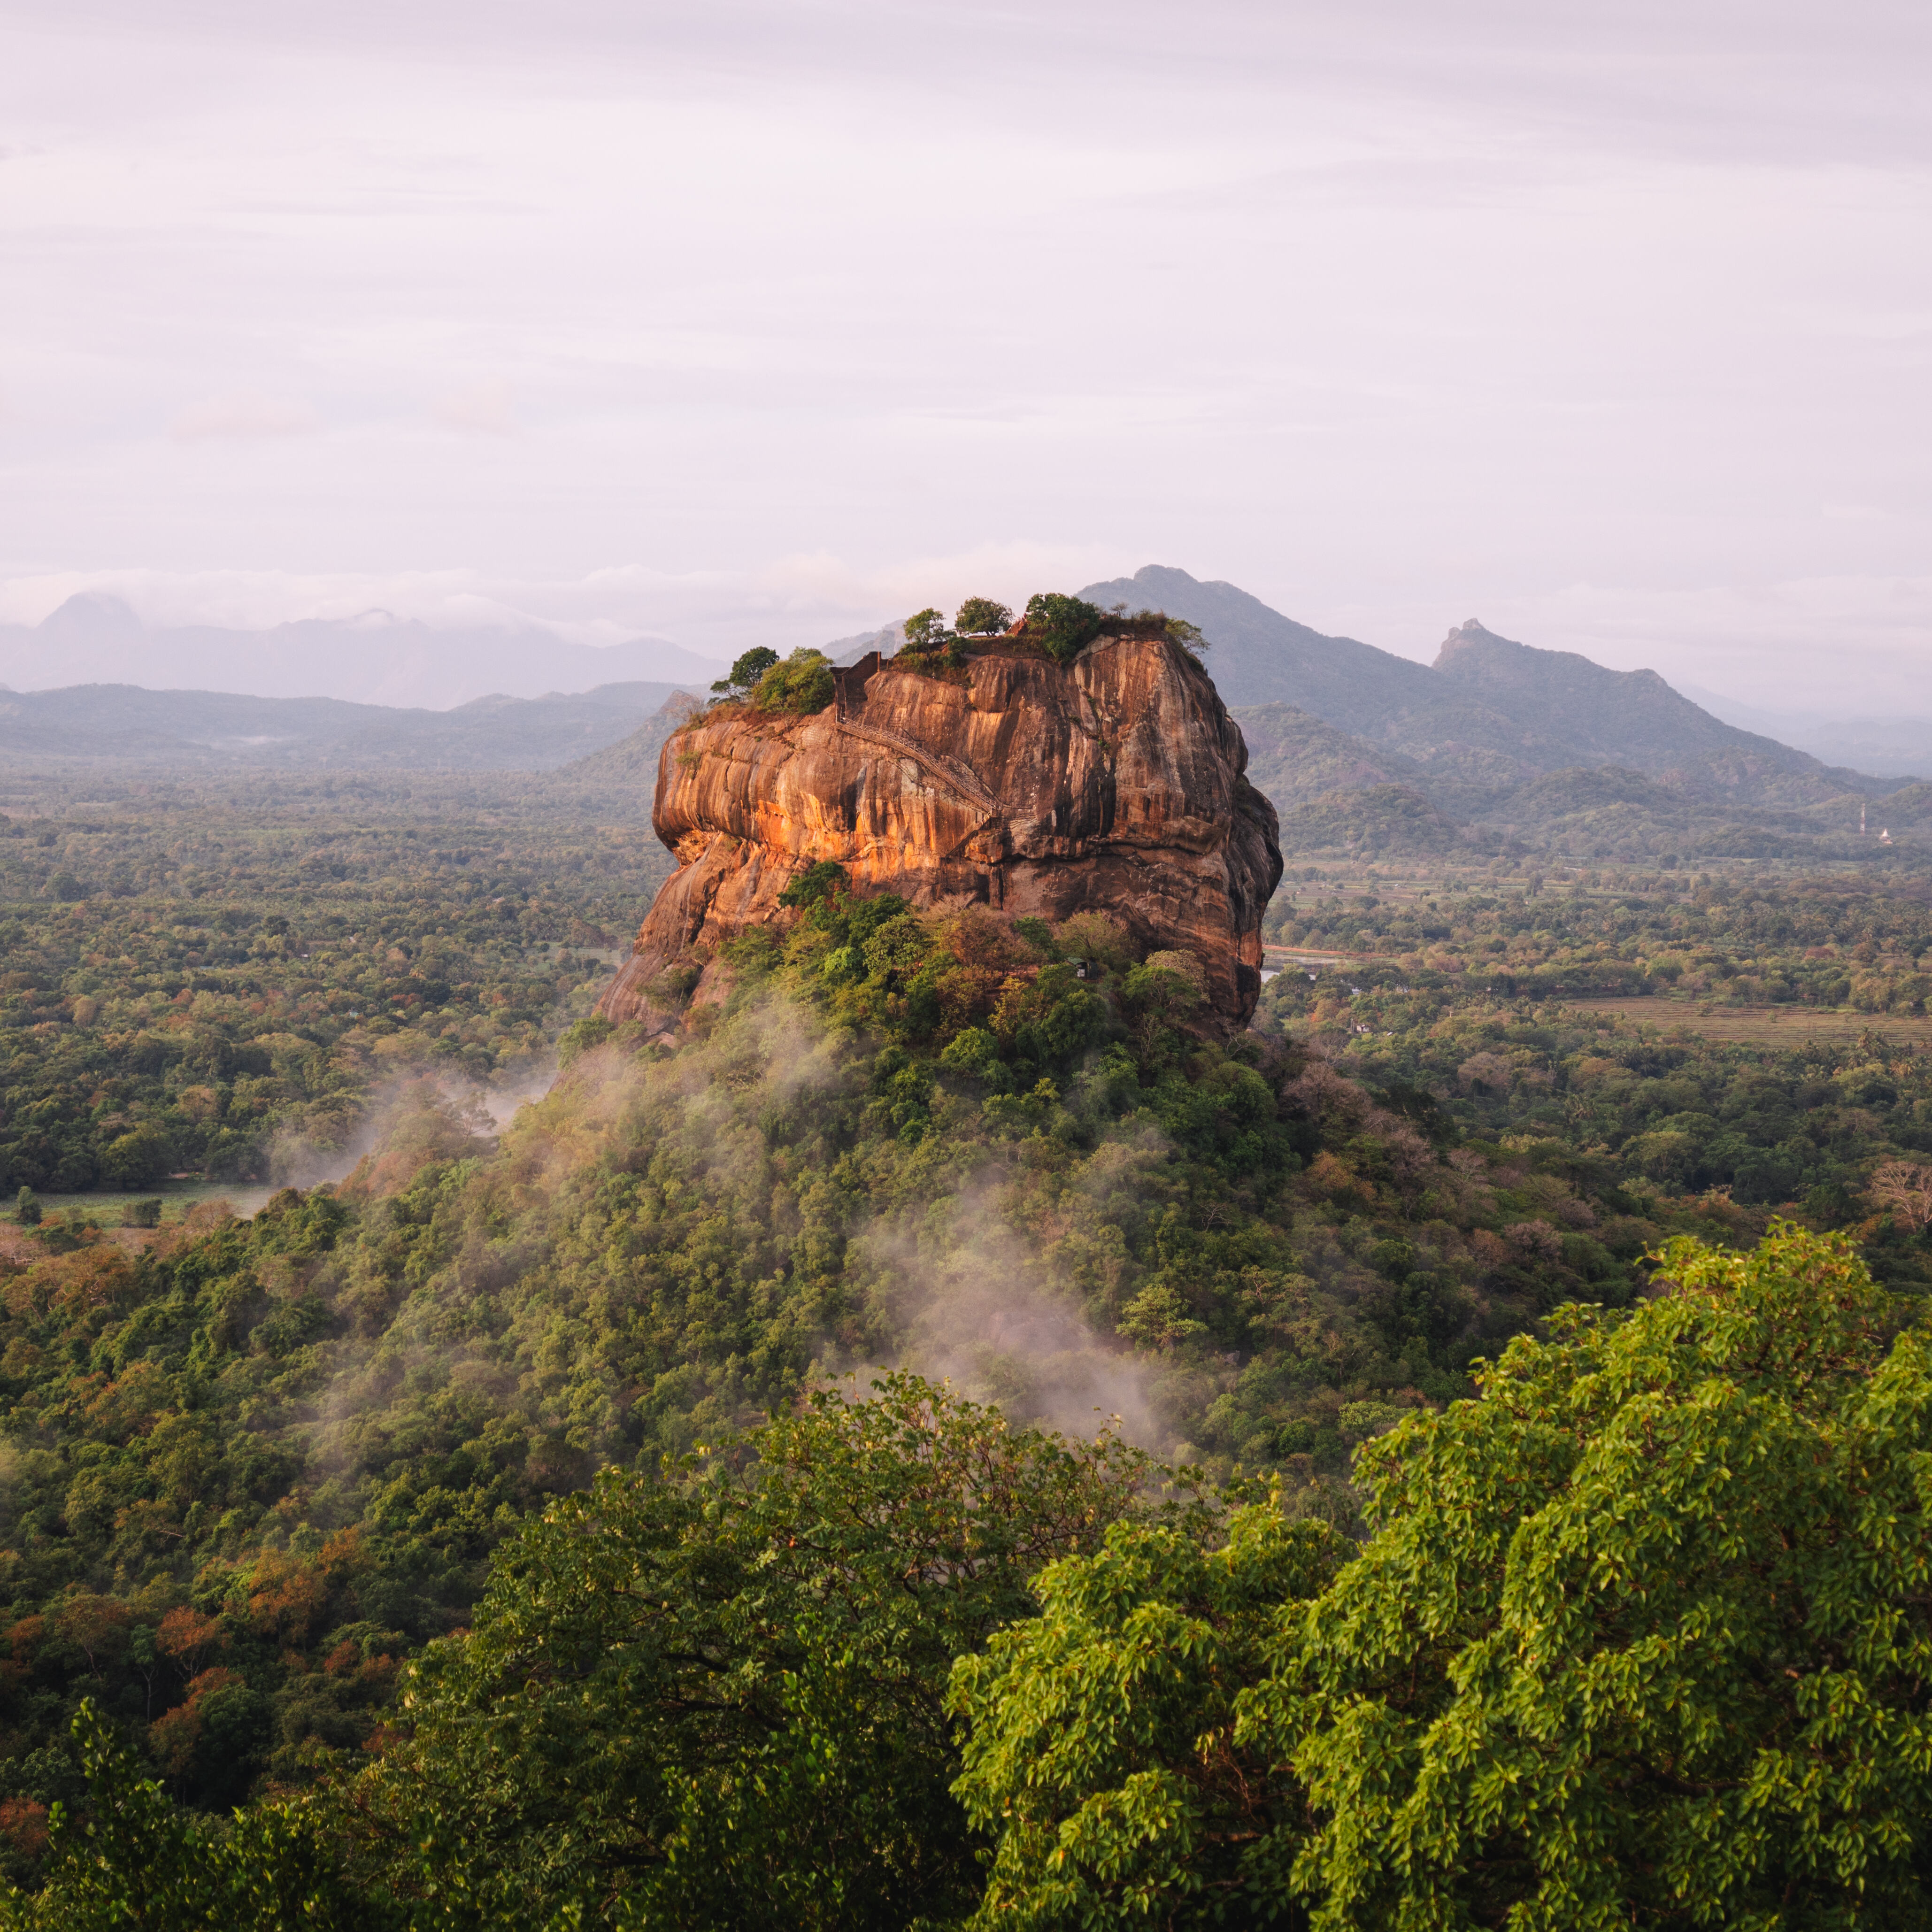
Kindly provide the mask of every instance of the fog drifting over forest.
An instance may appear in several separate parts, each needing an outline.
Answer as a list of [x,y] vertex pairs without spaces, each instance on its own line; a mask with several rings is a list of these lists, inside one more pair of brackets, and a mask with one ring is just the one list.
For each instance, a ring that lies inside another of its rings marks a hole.
[[1838,710],[1927,706],[1909,681],[1932,639],[1932,563],[1925,555],[1932,310],[1926,14],[1905,4],[1639,5],[823,5],[194,4],[0,7],[0,238],[10,266],[0,346],[0,621],[35,622],[77,589],[112,590],[154,624],[257,625],[380,608],[447,626],[530,618],[591,643],[654,633],[716,658],[752,643],[819,643],[973,591],[1012,599],[1163,562],[1235,582],[1304,622],[1420,657],[1472,614],[1504,634],[1748,698]]

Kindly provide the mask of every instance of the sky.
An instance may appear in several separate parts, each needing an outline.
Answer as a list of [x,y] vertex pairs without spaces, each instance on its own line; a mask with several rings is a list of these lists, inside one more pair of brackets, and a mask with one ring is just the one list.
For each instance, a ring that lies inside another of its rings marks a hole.
[[382,608],[443,625],[534,618],[590,643],[652,633],[712,654],[824,641],[974,593],[1012,602],[1157,562],[1234,582],[1302,622],[1423,658],[1461,621],[1785,710],[1932,712],[1932,13],[1918,4],[1390,0],[678,4],[644,0],[0,0],[0,618],[33,622],[77,589],[112,589],[153,623],[257,624]]

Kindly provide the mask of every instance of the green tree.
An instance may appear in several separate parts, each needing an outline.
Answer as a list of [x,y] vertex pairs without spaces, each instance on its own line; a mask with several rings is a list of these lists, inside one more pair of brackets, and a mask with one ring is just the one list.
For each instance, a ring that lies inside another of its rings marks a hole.
[[962,635],[986,635],[1004,632],[1010,627],[1013,616],[1010,608],[992,599],[980,597],[967,598],[959,608],[954,620],[956,630]]
[[586,1052],[591,1051],[608,1040],[614,1030],[614,1024],[601,1015],[592,1013],[573,1022],[560,1036],[558,1044],[558,1062],[560,1070],[566,1070]]
[[850,878],[844,868],[834,861],[820,860],[814,862],[793,879],[780,892],[778,903],[785,907],[809,907],[832,900],[850,890]]
[[1108,613],[1082,599],[1060,593],[1036,593],[1026,606],[1026,634],[1036,641],[1059,663],[1070,663],[1088,644],[1100,635],[1107,621]]
[[759,678],[753,699],[758,709],[770,712],[818,712],[832,700],[834,686],[832,663],[821,652],[802,646],[781,663],[776,663]]
[[1220,1547],[1206,1547],[1198,1526],[1117,1523],[1100,1552],[1062,1558],[1036,1580],[1042,1613],[995,1634],[984,1654],[963,1658],[952,1671],[950,1707],[967,1724],[964,1771],[954,1787],[974,1826],[998,1840],[976,1928],[1264,1924],[1286,1897],[1288,1866],[1306,1837],[1306,1810],[1294,1780],[1250,1760],[1234,1737],[1238,1692],[1258,1679],[1284,1606],[1312,1597],[1330,1580],[1346,1546],[1324,1522],[1286,1521],[1276,1498],[1234,1511]]
[[16,1197],[15,1212],[16,1222],[23,1226],[38,1226],[42,1220],[42,1207],[32,1187],[22,1186]]
[[105,1177],[112,1184],[128,1188],[148,1185],[167,1175],[175,1154],[168,1135],[152,1125],[142,1125],[121,1135],[110,1142],[102,1154],[101,1165]]
[[1065,1561],[1040,1579],[1044,1613],[956,1667],[955,1707],[973,1724],[958,1790],[976,1822],[1000,1833],[982,1924],[1282,1923],[1304,1903],[1318,1932],[1492,1926],[1552,1932],[1652,1926],[1913,1928],[1926,1923],[1932,1814],[1932,1603],[1927,1466],[1932,1460],[1932,1337],[1840,1239],[1780,1225],[1750,1253],[1673,1241],[1664,1255],[1665,1292],[1633,1312],[1571,1305],[1553,1316],[1552,1340],[1514,1341],[1474,1400],[1404,1421],[1357,1452],[1374,1533],[1319,1596],[1306,1550],[1291,1582],[1267,1576],[1285,1548],[1272,1514],[1237,1515],[1227,1550],[1210,1558],[1175,1538],[1117,1528],[1101,1556]]
[[712,683],[712,692],[722,695],[734,695],[752,690],[780,661],[778,652],[767,647],[758,646],[743,653],[734,662],[726,678]]
[[1932,1595],[1926,1474],[1932,1448],[1932,1338],[1841,1240],[1780,1224],[1749,1254],[1677,1240],[1664,1256],[1667,1292],[1628,1314],[1573,1306],[1554,1318],[1552,1339],[1513,1342],[1474,1401],[1404,1424],[1358,1452],[1376,1532],[1335,1587],[1283,1632],[1272,1678],[1246,1696],[1238,1735],[1261,1760],[1294,1762],[1320,1820],[1296,1870],[1321,1928],[1498,1924],[1527,1928],[1921,1927],[1931,1910],[1926,1846],[1932,1831]]
[[754,1927],[894,1928],[969,1908],[979,1887],[975,1840],[947,1789],[959,1766],[943,1700],[952,1660],[1034,1606],[1027,1579],[1059,1556],[1096,1545],[1109,1524],[1139,1505],[1151,1466],[1110,1436],[1086,1445],[1027,1430],[914,1377],[889,1377],[862,1402],[824,1391],[711,1461],[655,1479],[607,1472],[588,1492],[560,1500],[500,1556],[472,1636],[432,1646],[408,1679],[403,1704],[415,1736],[343,1796],[339,1817],[371,1885],[398,1896],[463,1902],[452,1924],[610,1922]]
[[115,1932],[135,1926],[147,1932],[206,1932],[208,1927],[316,1928],[318,1932],[375,1932],[401,1922],[378,1905],[352,1894],[297,1808],[270,1803],[236,1814],[229,1828],[176,1805],[88,1701],[83,1703],[70,1728],[86,1786],[86,1802],[76,1810],[56,1802],[48,1815],[49,1844],[41,1888],[30,1896],[10,1887],[0,1892],[0,1932]]
[[901,657],[908,668],[922,668],[934,661],[955,669],[964,662],[956,636],[947,628],[942,614],[936,608],[927,608],[904,621],[904,648]]
[[906,649],[917,653],[934,652],[944,648],[951,640],[941,612],[935,608],[926,608],[906,620],[903,628]]

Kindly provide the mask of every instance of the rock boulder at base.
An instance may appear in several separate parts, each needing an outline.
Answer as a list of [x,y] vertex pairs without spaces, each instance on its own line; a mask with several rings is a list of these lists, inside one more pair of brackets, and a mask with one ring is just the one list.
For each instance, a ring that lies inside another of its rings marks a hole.
[[[1245,1025],[1259,995],[1262,915],[1282,872],[1275,810],[1246,780],[1246,748],[1204,668],[1166,635],[1102,635],[1064,666],[1019,636],[974,646],[962,669],[942,675],[868,657],[836,674],[835,700],[813,715],[774,714],[738,703],[702,713],[670,737],[660,754],[653,824],[681,866],[659,892],[627,962],[598,1008],[612,1020],[670,1017],[675,994],[748,927],[790,922],[779,894],[814,862],[836,861],[860,892],[891,890],[924,909],[983,904],[1008,919],[1034,915],[1056,922],[1083,910],[1112,915],[1144,950],[1185,950],[1201,960],[1214,1012],[1224,1030]],[[698,1000],[719,988],[715,970],[698,983]]]

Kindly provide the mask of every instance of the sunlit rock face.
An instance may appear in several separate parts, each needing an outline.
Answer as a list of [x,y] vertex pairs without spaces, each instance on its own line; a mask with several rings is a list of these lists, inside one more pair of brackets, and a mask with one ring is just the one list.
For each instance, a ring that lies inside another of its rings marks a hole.
[[704,714],[668,740],[660,757],[653,824],[682,866],[661,891],[600,1011],[617,1021],[650,1016],[665,968],[707,963],[721,945],[753,925],[790,920],[778,898],[794,877],[820,860],[844,866],[857,890],[894,890],[922,908],[983,904],[1011,919],[1033,914],[1054,922],[1088,910],[1111,914],[1144,947],[1192,951],[1205,968],[1211,1006],[1226,1030],[1246,1024],[1260,992],[1261,916],[1282,872],[1275,810],[1245,779],[1246,747],[1203,668],[1166,637],[1102,637],[1064,668],[1016,638],[976,649],[962,671],[942,677],[870,658],[838,675],[836,701],[813,716],[775,716],[738,705]]

